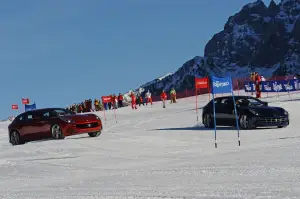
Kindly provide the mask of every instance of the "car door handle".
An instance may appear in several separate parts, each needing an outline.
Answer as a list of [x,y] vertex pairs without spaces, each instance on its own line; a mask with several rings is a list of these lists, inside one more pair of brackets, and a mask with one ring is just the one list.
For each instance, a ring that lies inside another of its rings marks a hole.
[[42,124],[46,122],[44,121],[40,121],[36,123],[42,123]]

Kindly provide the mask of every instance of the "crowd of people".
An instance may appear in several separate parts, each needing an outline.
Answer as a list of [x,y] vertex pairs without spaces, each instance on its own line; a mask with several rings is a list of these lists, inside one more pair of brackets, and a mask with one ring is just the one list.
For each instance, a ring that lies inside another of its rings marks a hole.
[[[69,110],[76,113],[81,113],[97,111],[111,110],[120,108],[125,107],[131,104],[131,107],[134,111],[139,106],[148,106],[148,104],[153,105],[152,95],[150,91],[149,90],[145,93],[144,97],[141,93],[130,92],[129,96],[130,100],[129,101],[125,101],[124,97],[120,92],[118,96],[114,94],[113,94],[107,97],[110,98],[104,102],[106,103],[103,103],[103,98],[102,100],[96,99],[95,98],[93,102],[91,99],[78,103],[75,103],[68,107],[66,108]],[[176,103],[176,92],[174,87],[170,91],[170,103]],[[163,108],[167,107],[165,103],[168,97],[166,92],[163,90],[160,97],[163,103]]]
[[[80,103],[69,106],[68,109],[74,112],[79,113],[83,113],[87,112],[96,111],[111,110],[120,108],[131,105],[132,110],[136,110],[140,106],[144,106],[149,104],[152,106],[153,102],[151,93],[149,90],[143,95],[139,92],[130,92],[128,96],[130,100],[125,100],[123,95],[120,92],[118,96],[114,94],[108,96],[109,100],[105,103],[103,103],[103,98],[102,100],[96,99],[93,101],[90,99]],[[256,98],[261,98],[261,82],[266,81],[265,77],[256,72],[251,72],[250,77],[251,81],[255,84],[255,90]],[[162,107],[166,109],[166,101],[168,96],[165,90],[163,90],[160,96],[162,103]],[[170,103],[176,103],[176,91],[173,87],[170,91]],[[255,93],[250,93],[253,95]],[[297,79],[299,75],[298,74]]]

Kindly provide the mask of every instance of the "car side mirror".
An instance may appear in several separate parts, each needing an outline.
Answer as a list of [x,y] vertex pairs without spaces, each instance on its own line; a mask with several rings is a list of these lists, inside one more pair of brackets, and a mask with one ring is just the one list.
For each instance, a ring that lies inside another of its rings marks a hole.
[[265,106],[268,106],[268,102],[263,102],[264,107]]

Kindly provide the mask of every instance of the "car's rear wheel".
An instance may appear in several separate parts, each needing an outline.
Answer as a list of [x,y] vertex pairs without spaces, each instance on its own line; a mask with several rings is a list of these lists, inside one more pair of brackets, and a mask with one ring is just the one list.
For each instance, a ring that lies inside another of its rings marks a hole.
[[18,131],[12,131],[10,134],[10,141],[12,145],[18,145],[26,143],[24,142],[22,137],[20,135]]
[[55,139],[64,139],[65,137],[61,128],[60,125],[56,124],[54,124],[51,128],[52,137]]
[[246,115],[241,115],[239,118],[239,122],[240,128],[245,130],[248,129],[253,129],[254,127],[252,124],[251,119],[252,118],[250,118]]
[[213,128],[214,125],[212,116],[210,114],[206,113],[203,118],[203,123],[205,128]]
[[99,132],[92,132],[87,134],[91,137],[96,137],[100,136],[101,132],[102,131],[97,131]]

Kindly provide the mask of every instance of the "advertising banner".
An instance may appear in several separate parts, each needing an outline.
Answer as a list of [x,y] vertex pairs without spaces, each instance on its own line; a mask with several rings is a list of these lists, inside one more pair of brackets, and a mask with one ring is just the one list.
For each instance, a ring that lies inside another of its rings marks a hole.
[[195,87],[196,89],[200,89],[202,88],[204,89],[209,87],[208,84],[208,79],[207,77],[201,78],[199,78],[195,77]]
[[[297,79],[288,79],[290,80],[266,81],[261,82],[260,88],[261,92],[291,92],[300,90],[300,81]],[[254,82],[244,82],[245,93],[246,92],[255,92],[255,86]]]

